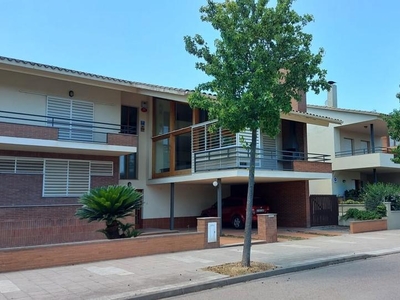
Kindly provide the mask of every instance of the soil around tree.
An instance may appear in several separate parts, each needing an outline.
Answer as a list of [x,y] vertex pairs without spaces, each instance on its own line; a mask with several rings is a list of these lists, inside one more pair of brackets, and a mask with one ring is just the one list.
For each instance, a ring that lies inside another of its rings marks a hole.
[[249,274],[261,272],[270,270],[274,270],[278,267],[274,265],[269,263],[264,263],[251,261],[250,266],[251,267],[243,267],[241,263],[241,262],[228,263],[220,265],[207,267],[202,269],[202,270],[209,271],[224,275],[227,275],[231,277],[239,276]]

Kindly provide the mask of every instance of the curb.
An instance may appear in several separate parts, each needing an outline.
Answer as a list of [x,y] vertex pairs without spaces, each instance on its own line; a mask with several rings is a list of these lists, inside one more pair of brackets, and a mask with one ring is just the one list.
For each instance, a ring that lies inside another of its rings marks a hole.
[[[367,254],[356,254],[346,257],[345,257],[317,262],[278,269],[234,277],[219,279],[213,281],[185,287],[175,288],[158,292],[150,293],[141,295],[119,298],[125,300],[155,300],[165,298],[180,296],[187,294],[230,285],[241,283],[258,279],[265,278],[296,272],[319,268],[327,266],[371,258],[381,256],[381,255]],[[394,254],[395,253],[400,253],[400,250],[392,253],[386,253],[382,255]]]

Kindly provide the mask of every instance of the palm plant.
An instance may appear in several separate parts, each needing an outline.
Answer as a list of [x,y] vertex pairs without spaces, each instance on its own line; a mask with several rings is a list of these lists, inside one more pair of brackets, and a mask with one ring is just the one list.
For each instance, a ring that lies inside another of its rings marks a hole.
[[83,206],[77,210],[75,215],[81,219],[86,219],[90,222],[95,221],[105,221],[106,225],[105,229],[99,231],[105,234],[108,239],[113,239],[136,236],[140,233],[134,229],[134,225],[129,223],[124,224],[119,220],[131,215],[134,210],[141,208],[143,203],[142,198],[142,194],[132,187],[113,185],[109,186],[94,188],[80,198],[79,201]]

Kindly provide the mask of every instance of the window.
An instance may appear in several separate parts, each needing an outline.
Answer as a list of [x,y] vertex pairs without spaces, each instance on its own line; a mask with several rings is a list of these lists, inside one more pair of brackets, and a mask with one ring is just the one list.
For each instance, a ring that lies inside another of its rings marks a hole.
[[[138,111],[136,107],[122,106],[121,109],[121,133],[137,135],[138,114]],[[137,153],[133,153],[120,157],[120,179],[137,179]]]
[[370,143],[369,141],[365,141],[361,140],[360,142],[361,150],[360,148],[362,154],[370,153]]
[[192,125],[192,110],[188,104],[178,103],[176,103],[175,116],[175,128],[173,129],[179,129],[187,127]]
[[48,118],[47,120],[48,126],[56,127],[59,128],[59,139],[85,141],[93,141],[93,130],[94,110],[94,106],[93,102],[53,98],[49,97],[47,100],[47,114]]
[[0,157],[0,173],[24,174],[43,174],[43,159],[27,158],[5,157]]
[[154,127],[154,135],[158,135],[168,133],[170,130],[170,118],[171,108],[170,101],[165,100],[161,99],[155,99],[155,106]]
[[156,173],[160,173],[169,172],[170,170],[170,148],[169,146],[170,142],[169,137],[165,139],[159,140],[153,144],[155,147],[156,158],[155,163],[155,171]]
[[137,179],[137,163],[136,159],[137,157],[137,153],[133,153],[128,155],[122,156],[120,158],[120,179]]
[[113,176],[113,162],[103,161],[92,161],[91,164],[91,173],[90,171],[91,176]]
[[175,170],[179,170],[190,169],[191,167],[191,132],[179,135],[178,134],[175,138]]
[[45,160],[43,186],[43,197],[61,197],[65,196],[70,197],[74,196],[78,197],[90,190],[90,162],[86,161],[50,160]]
[[129,134],[133,134],[136,135],[137,133],[137,123],[138,125],[137,111],[138,111],[136,107],[125,106],[121,106],[121,133]]
[[353,139],[348,138],[344,138],[342,148],[345,155],[354,155],[354,144]]

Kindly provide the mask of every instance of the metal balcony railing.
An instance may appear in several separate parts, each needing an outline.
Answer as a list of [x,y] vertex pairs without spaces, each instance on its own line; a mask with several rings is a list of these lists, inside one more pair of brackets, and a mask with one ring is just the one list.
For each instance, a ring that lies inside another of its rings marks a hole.
[[340,151],[335,153],[335,157],[337,158],[344,157],[352,156],[369,154],[374,153],[386,153],[391,154],[391,147],[375,147],[373,152],[370,148],[355,149],[353,150]]
[[112,133],[119,134],[117,133],[136,134],[137,130],[136,126],[127,126],[116,124],[101,122],[97,122],[78,119],[73,119],[32,114],[0,110],[0,122],[24,125],[42,126],[58,128],[58,140],[64,140],[99,143],[108,143],[108,134]]
[[[228,146],[222,148],[200,151],[193,153],[193,171],[195,172],[219,170],[230,169],[247,169],[250,165],[250,150],[239,146]],[[271,170],[293,170],[293,161],[299,160],[313,162],[329,162],[330,158],[329,155],[289,151],[284,150],[280,151],[273,149],[263,149],[257,148],[255,166],[256,169]]]

